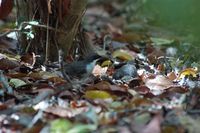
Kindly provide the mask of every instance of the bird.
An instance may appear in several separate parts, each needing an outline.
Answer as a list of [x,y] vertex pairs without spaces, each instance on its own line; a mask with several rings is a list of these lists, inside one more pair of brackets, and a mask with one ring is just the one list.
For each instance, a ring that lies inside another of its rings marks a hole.
[[118,80],[126,76],[133,77],[134,79],[137,75],[137,69],[134,64],[133,62],[128,62],[128,63],[124,65],[118,69],[116,71],[113,75],[113,79]]
[[81,78],[91,75],[93,70],[95,66],[97,61],[101,58],[101,56],[95,53],[93,53],[89,55],[84,59],[79,61],[71,62],[73,63],[63,65],[63,69],[62,74],[63,72],[63,77],[66,79]]

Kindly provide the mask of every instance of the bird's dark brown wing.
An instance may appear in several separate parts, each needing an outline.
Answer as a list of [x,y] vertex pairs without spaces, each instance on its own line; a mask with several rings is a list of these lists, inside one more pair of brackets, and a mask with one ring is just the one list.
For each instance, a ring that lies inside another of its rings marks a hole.
[[70,64],[65,65],[64,68],[64,73],[68,75],[70,77],[81,77],[85,72],[86,74],[86,65],[85,67],[86,63],[83,62],[85,61],[77,61],[79,62],[74,62]]

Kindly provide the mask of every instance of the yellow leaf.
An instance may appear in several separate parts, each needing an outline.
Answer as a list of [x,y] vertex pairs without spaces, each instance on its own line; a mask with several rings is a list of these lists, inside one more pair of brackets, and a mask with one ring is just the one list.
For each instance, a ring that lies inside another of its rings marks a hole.
[[112,65],[112,62],[109,60],[104,61],[101,65],[101,67],[104,67]]
[[185,77],[186,76],[198,77],[197,76],[197,69],[195,68],[187,68],[183,70],[179,73],[179,74],[177,78],[177,80],[179,80]]
[[117,50],[112,53],[114,54],[112,54],[114,58],[117,58],[128,61],[133,60],[133,58],[127,51],[123,50]]
[[85,98],[92,99],[114,99],[114,96],[105,91],[97,90],[89,90],[85,92]]

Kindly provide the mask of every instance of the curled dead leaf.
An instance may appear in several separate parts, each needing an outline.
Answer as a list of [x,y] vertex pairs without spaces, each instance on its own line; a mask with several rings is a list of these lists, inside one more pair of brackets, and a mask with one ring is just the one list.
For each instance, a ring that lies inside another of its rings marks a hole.
[[21,56],[20,60],[20,64],[23,65],[27,66],[25,67],[33,68],[33,66],[34,66],[36,61],[36,57],[35,53],[29,53],[27,54],[26,54],[22,56]]

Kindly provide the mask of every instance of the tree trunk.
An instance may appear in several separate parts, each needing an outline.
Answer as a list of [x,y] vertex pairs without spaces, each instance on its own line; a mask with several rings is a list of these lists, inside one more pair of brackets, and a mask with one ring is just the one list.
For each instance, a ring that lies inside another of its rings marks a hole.
[[[71,54],[75,51],[73,46],[75,37],[77,34],[84,12],[86,9],[87,0],[46,0],[42,1],[38,0],[28,0],[30,1],[22,0],[16,0],[18,11],[17,22],[18,20],[19,25],[25,22],[36,21],[40,23],[32,26],[32,30],[28,32],[33,32],[35,38],[31,39],[27,39],[27,33],[20,32],[20,36],[22,51],[22,53],[29,52],[33,52],[42,56],[42,61],[47,60],[54,61],[58,59],[58,51],[61,49],[64,53],[64,57]],[[24,31],[26,25],[21,30]]]
[[73,42],[74,39],[77,32],[84,13],[87,1],[88,0],[72,0],[69,12],[63,20],[63,24],[60,28],[65,30],[68,33],[66,34],[59,34],[58,37],[58,41],[60,45],[60,47],[63,51],[65,55],[70,55],[73,50],[72,48]]

